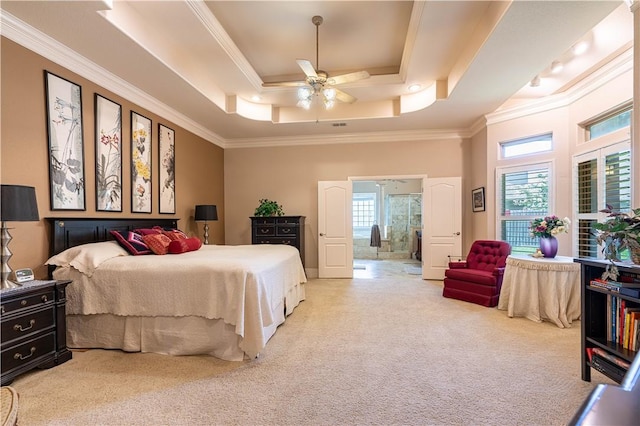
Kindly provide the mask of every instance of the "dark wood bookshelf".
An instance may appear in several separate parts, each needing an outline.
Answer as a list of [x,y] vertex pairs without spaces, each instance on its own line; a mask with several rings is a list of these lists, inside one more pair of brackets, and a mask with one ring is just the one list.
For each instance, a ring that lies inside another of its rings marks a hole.
[[[599,348],[616,357],[631,364],[639,352],[630,349],[624,348],[623,345],[607,339],[607,319],[610,315],[607,305],[607,300],[610,295],[625,301],[627,307],[640,308],[640,299],[617,293],[604,288],[591,286],[590,282],[596,278],[600,278],[607,267],[611,262],[606,260],[588,259],[575,259],[576,262],[581,264],[581,360],[582,380],[591,381],[591,368],[595,368],[589,359],[588,348]],[[640,266],[627,263],[616,263],[620,275],[640,277]],[[604,375],[619,383],[620,379],[602,370],[598,369]]]

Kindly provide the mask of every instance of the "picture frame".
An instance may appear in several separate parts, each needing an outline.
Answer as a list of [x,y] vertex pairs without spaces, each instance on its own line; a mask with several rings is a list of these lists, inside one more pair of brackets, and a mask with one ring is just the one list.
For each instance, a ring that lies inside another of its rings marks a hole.
[[480,187],[472,190],[472,202],[473,212],[480,212],[485,211],[485,187]]
[[122,134],[121,105],[95,93],[95,137],[96,211],[122,212]]
[[164,214],[176,214],[175,187],[175,134],[174,130],[160,123],[158,127],[159,141],[158,157],[159,165],[159,213]]
[[51,210],[71,210],[86,211],[86,201],[83,126],[81,86],[45,70],[45,82],[49,168],[50,194],[50,204]]
[[132,213],[152,213],[152,120],[131,110],[131,209]]

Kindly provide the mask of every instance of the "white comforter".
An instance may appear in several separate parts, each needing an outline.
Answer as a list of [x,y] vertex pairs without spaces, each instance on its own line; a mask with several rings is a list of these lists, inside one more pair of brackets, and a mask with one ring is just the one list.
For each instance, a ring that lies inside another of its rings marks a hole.
[[297,300],[286,300],[288,315],[304,296],[304,287],[299,285],[307,281],[298,252],[295,248],[284,245],[246,245],[242,246],[204,246],[199,250],[178,255],[115,256],[92,259],[92,266],[82,274],[76,267],[60,264],[54,273],[55,279],[72,279],[73,283],[67,289],[67,314],[74,315],[109,314],[121,316],[161,317],[178,317],[195,316],[210,319],[223,319],[225,323],[233,325],[237,335],[243,337],[242,349],[252,358],[265,346],[269,336],[263,335],[263,329],[273,324],[274,320],[280,316],[276,310],[283,309],[283,304],[289,293],[294,292]]

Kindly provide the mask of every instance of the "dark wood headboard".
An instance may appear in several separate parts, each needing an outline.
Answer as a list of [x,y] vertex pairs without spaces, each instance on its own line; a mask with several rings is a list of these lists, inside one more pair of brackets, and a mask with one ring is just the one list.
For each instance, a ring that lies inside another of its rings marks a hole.
[[96,218],[45,218],[49,222],[51,235],[50,242],[50,256],[55,255],[71,247],[89,243],[107,241],[113,239],[110,233],[111,230],[126,231],[141,228],[149,228],[155,226],[159,226],[167,228],[177,228],[178,219],[174,218],[106,218],[102,219]]

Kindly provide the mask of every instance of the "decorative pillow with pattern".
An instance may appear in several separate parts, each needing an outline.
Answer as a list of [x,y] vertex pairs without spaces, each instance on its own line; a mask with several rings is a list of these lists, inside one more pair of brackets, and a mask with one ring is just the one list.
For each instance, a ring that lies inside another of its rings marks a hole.
[[185,233],[177,229],[171,229],[169,230],[165,230],[164,229],[163,234],[170,238],[173,241],[181,240],[183,239],[187,239],[188,237]]
[[157,227],[155,228],[146,228],[134,229],[133,233],[134,232],[137,233],[143,236],[147,235],[162,234],[163,231],[162,228]]
[[173,254],[179,254],[191,251],[195,251],[201,248],[202,242],[199,238],[195,237],[186,238],[172,241],[171,242],[168,247],[168,253]]
[[170,238],[163,234],[149,234],[142,236],[143,240],[156,255],[164,255],[168,253],[168,247],[171,242]]
[[141,235],[136,233],[132,231],[116,231],[114,230],[110,232],[117,242],[131,254],[134,255],[142,255],[151,254],[152,252],[148,245],[144,241]]

